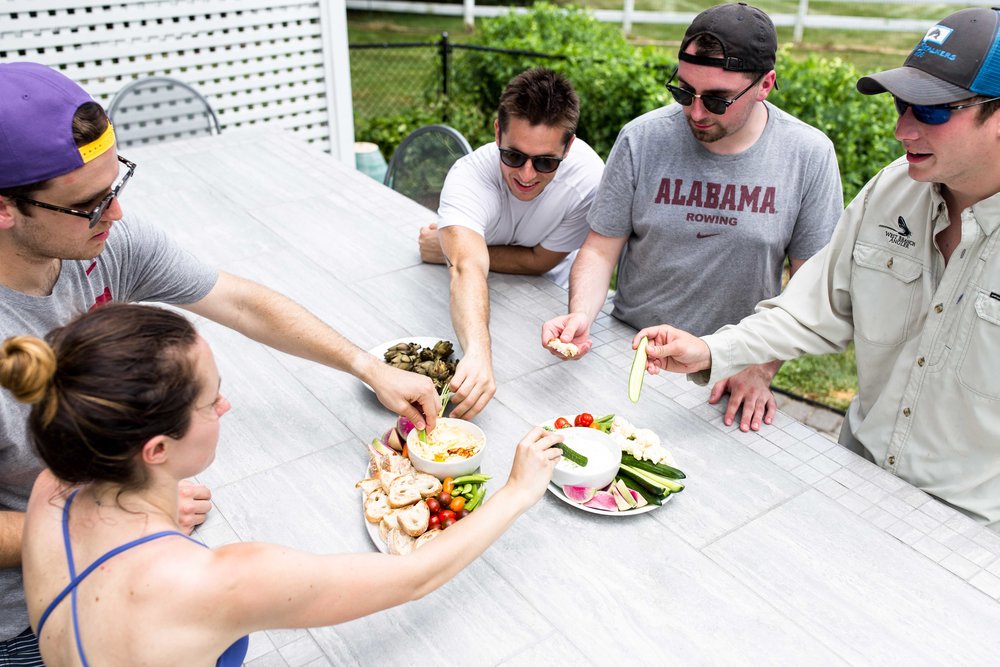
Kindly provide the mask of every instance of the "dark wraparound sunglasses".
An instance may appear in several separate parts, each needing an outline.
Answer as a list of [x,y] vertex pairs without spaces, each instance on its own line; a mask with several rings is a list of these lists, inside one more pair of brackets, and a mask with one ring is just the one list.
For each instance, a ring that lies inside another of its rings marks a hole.
[[565,157],[565,151],[563,157],[543,156],[530,156],[518,151],[510,149],[500,148],[500,158],[503,163],[512,168],[521,168],[529,159],[532,163],[534,170],[540,173],[550,173],[555,171],[559,167],[561,162]]
[[1000,99],[1000,97],[994,97],[967,104],[949,105],[945,104],[939,105],[915,105],[893,96],[894,101],[897,112],[901,117],[907,109],[911,109],[916,120],[924,124],[933,125],[940,125],[946,123],[950,120],[952,112],[977,106],[982,104]]
[[732,98],[728,99],[713,95],[696,94],[691,91],[675,86],[671,83],[678,74],[676,68],[666,86],[676,102],[684,106],[690,106],[695,98],[700,99],[706,110],[716,115],[723,115],[731,105],[761,81],[766,72],[763,72],[746,87]]
[[93,228],[100,221],[110,204],[121,192],[134,173],[137,165],[119,155],[116,159],[128,169],[121,179],[92,211],[85,211],[51,204],[20,196],[12,197],[12,198],[25,203],[50,210],[88,219],[89,223],[89,228]]

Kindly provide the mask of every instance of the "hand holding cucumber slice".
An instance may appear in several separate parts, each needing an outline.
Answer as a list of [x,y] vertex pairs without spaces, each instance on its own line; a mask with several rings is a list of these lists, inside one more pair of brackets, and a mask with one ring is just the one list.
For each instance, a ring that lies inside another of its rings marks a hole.
[[644,336],[640,341],[636,349],[629,375],[628,382],[628,397],[633,403],[637,403],[639,399],[646,369],[647,359],[647,351],[648,337]]

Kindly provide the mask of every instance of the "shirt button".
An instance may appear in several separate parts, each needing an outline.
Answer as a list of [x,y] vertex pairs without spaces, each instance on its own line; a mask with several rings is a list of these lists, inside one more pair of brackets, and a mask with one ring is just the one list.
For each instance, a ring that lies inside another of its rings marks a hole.
[[904,416],[909,417],[911,413],[911,412],[910,408],[906,407],[907,408],[904,408],[902,412]]
[[921,367],[925,365],[925,358],[921,356],[917,360],[917,365]]
[[943,305],[939,303],[934,306],[934,309],[936,313],[941,313],[943,310]]
[[895,457],[893,456],[889,456],[887,460],[887,461],[890,465],[894,465],[895,461]]
[[890,268],[893,266],[893,259],[891,258],[890,257],[886,264],[887,267]]

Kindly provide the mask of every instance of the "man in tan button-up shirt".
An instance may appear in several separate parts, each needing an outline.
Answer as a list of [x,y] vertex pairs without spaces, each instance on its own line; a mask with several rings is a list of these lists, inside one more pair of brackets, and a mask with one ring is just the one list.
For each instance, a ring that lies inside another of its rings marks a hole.
[[755,314],[701,339],[663,324],[638,332],[635,341],[649,335],[649,371],[701,372],[695,379],[713,382],[753,363],[840,350],[855,341],[860,391],[849,409],[840,442],[875,461],[878,465],[1000,531],[1000,193],[1000,10],[980,8],[959,11],[930,28],[902,67],[861,78],[857,85],[863,94],[891,93],[900,114],[895,133],[907,153],[873,178],[844,212],[829,246],[805,263],[782,295],[758,304]]

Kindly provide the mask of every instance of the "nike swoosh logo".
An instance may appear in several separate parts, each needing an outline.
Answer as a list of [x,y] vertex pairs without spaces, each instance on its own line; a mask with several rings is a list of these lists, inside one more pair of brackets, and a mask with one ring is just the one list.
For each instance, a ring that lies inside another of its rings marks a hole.
[[722,233],[704,233],[700,232],[696,234],[696,238],[701,239],[719,235]]

